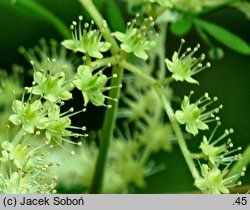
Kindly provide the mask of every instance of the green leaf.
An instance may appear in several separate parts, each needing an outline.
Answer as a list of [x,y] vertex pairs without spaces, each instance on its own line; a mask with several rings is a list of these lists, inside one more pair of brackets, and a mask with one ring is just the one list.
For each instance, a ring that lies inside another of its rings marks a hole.
[[113,31],[120,31],[124,32],[126,29],[126,25],[124,20],[123,15],[121,12],[120,8],[118,6],[116,1],[114,0],[108,0],[110,1],[106,1],[107,7],[107,12],[108,20]]
[[250,48],[249,44],[236,35],[229,31],[217,25],[203,20],[198,20],[199,19],[195,20],[195,22],[196,25],[201,28],[218,41],[220,42],[231,49],[239,53],[247,55],[250,55]]
[[188,33],[190,30],[192,26],[192,24],[191,20],[187,19],[181,19],[183,20],[179,20],[175,22],[171,25],[171,29],[172,33],[176,35],[177,36],[182,36]]

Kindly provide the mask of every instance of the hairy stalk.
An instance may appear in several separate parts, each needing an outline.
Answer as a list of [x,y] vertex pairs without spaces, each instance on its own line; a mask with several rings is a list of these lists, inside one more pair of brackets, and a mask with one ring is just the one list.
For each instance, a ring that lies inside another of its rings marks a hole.
[[41,5],[35,1],[29,0],[20,0],[15,2],[16,5],[28,11],[34,12],[36,14],[40,16],[44,19],[51,23],[60,33],[64,38],[69,38],[71,35],[70,31],[66,25],[56,16],[51,12]]
[[[109,145],[112,138],[115,124],[116,114],[118,106],[118,102],[110,100],[108,102],[108,106],[112,105],[112,108],[108,108],[105,113],[105,115],[100,137],[100,147],[98,156],[95,168],[94,176],[92,182],[92,184],[90,188],[89,193],[101,193],[104,177],[105,169],[105,165],[107,157]],[[111,52],[114,56],[120,51],[118,46],[115,40],[112,36],[108,26],[104,27],[106,23],[97,9],[91,0],[79,0],[80,2],[92,17],[97,25],[101,29],[105,28],[102,32],[105,40],[111,43]],[[117,87],[121,84],[123,75],[123,68],[119,66],[114,66],[112,70],[112,74],[117,74],[117,78],[112,78],[111,82],[111,86],[117,86]],[[119,100],[120,94],[120,88],[112,88],[109,93],[109,97]]]

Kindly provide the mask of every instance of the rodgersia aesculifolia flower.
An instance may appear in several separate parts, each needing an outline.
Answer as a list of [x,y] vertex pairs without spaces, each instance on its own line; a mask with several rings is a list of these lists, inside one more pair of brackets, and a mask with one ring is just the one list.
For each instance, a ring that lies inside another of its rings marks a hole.
[[48,71],[35,71],[34,74],[33,78],[34,77],[33,85],[31,88],[27,88],[29,92],[35,95],[39,95],[43,97],[47,100],[53,103],[63,100],[68,100],[72,98],[72,94],[70,92],[73,88],[73,84],[69,81],[71,80],[66,80],[65,75],[65,73],[63,72],[52,74]]
[[154,22],[152,17],[146,18],[144,20],[142,24],[140,25],[138,18],[140,18],[138,14],[137,17],[127,24],[127,29],[125,33],[118,32],[114,32],[113,34],[121,43],[120,45],[121,49],[127,53],[132,53],[137,57],[146,60],[148,59],[148,55],[146,51],[151,49],[155,46],[155,42],[153,39],[153,32]]
[[[32,142],[30,138],[26,135],[22,137],[16,141],[16,137],[7,141],[2,142],[0,150],[1,150],[0,161],[2,169],[7,168],[9,169],[0,171],[0,193],[15,194],[26,194],[49,193],[55,193],[56,182],[56,178],[49,175],[48,171],[54,164],[48,160],[50,155],[48,151],[43,150],[45,144],[37,145],[37,142]],[[8,125],[6,129],[11,129]],[[36,138],[32,138],[33,141]]]
[[206,124],[208,123],[215,120],[219,121],[219,117],[217,117],[213,114],[220,112],[219,111],[222,107],[222,105],[214,109],[208,110],[207,111],[208,104],[209,106],[212,102],[217,101],[217,96],[212,99],[209,97],[208,93],[205,93],[204,96],[199,99],[194,103],[190,103],[190,97],[193,93],[192,91],[189,96],[184,96],[184,98],[182,102],[181,107],[182,110],[178,110],[175,112],[175,116],[178,122],[185,125],[186,131],[194,135],[194,136],[198,134],[198,130],[204,130],[209,129],[208,125]]
[[194,83],[198,84],[198,81],[192,78],[192,76],[203,70],[208,67],[210,67],[210,63],[208,62],[204,67],[202,63],[202,62],[205,58],[205,54],[200,54],[202,55],[198,58],[192,56],[198,51],[198,50],[200,46],[199,44],[192,50],[191,48],[187,48],[187,49],[182,55],[181,52],[182,46],[185,42],[184,38],[183,40],[182,38],[181,43],[178,52],[174,52],[173,56],[172,57],[172,61],[167,58],[165,60],[168,70],[172,73],[172,77],[177,81],[181,81],[181,82],[185,81],[190,83]]
[[12,109],[14,112],[14,114],[10,115],[9,120],[15,125],[21,126],[25,133],[33,134],[35,131],[35,129],[44,129],[46,126],[46,114],[43,108],[43,104],[40,100],[36,100],[33,102],[25,102],[18,100],[14,100],[12,105]]
[[201,167],[201,177],[196,180],[195,181],[194,185],[204,193],[211,194],[219,194],[223,193],[224,194],[228,194],[230,193],[229,189],[238,185],[241,185],[241,181],[237,181],[240,177],[245,175],[245,168],[243,168],[241,173],[239,174],[227,177],[228,172],[228,168],[221,169],[216,165],[210,167],[210,166],[206,164],[202,164]]
[[241,155],[240,153],[236,154],[236,152],[241,150],[241,147],[235,148],[237,149],[232,149],[234,145],[233,144],[231,138],[227,138],[226,142],[221,143],[224,139],[228,137],[232,132],[233,134],[233,129],[226,129],[223,134],[218,137],[214,140],[214,135],[216,130],[221,123],[217,121],[217,125],[208,140],[207,136],[203,136],[203,140],[200,144],[201,154],[201,158],[207,160],[210,166],[222,164],[232,164],[233,162],[241,159]]
[[[82,92],[84,99],[84,106],[85,106],[90,102],[96,106],[105,106],[104,101],[105,103],[105,98],[111,99],[107,96],[105,96],[103,92],[112,88],[110,87],[106,87],[106,84],[109,79],[102,71],[97,71],[95,74],[88,65],[80,65],[77,70],[77,73],[75,78],[73,82],[76,87]],[[116,73],[111,77],[117,77]],[[115,100],[117,99],[112,99]]]
[[[73,21],[71,26],[70,27],[72,31],[72,36],[73,38],[68,40],[64,40],[62,43],[63,46],[75,52],[80,52],[88,55],[91,57],[97,58],[99,59],[103,58],[103,57],[102,53],[107,51],[111,46],[111,44],[110,43],[105,41],[101,41],[102,37],[102,32],[97,29],[91,29],[94,23],[92,20],[91,24],[87,23],[84,24],[84,28],[82,28],[82,23],[80,22],[84,19],[83,18],[82,16],[79,16],[79,23],[77,27],[77,21]],[[103,26],[105,29],[106,25],[106,22],[104,22]]]

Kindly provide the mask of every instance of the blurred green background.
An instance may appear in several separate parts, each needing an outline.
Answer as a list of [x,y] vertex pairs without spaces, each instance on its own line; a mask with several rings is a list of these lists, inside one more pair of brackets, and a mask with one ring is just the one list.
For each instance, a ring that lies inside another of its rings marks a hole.
[[[232,137],[235,145],[245,147],[250,143],[250,62],[249,56],[245,56],[234,52],[218,44],[218,45],[224,49],[224,58],[221,60],[211,61],[213,67],[195,76],[201,84],[198,86],[191,86],[181,83],[175,83],[173,86],[177,94],[181,96],[188,93],[192,89],[196,92],[195,97],[198,97],[205,92],[209,92],[211,96],[218,96],[224,107],[220,114],[221,119],[223,124],[223,128],[234,128],[235,132]],[[15,7],[4,3],[6,0],[0,0],[0,59],[1,57],[0,69],[10,70],[12,64],[16,63],[27,67],[29,65],[25,59],[17,52],[19,46],[30,48],[37,44],[41,37],[48,39],[53,38],[61,42],[63,38],[53,25],[48,22],[43,18],[38,17],[35,13],[30,12],[28,13]],[[186,193],[195,190],[192,177],[179,150],[178,145],[174,145],[174,149],[172,153],[160,153],[154,156],[155,160],[165,165],[166,169],[147,178],[148,184],[146,189],[138,189],[136,193]],[[221,25],[236,34],[249,43],[250,43],[250,23],[243,14],[233,9],[228,8],[206,16],[206,19]],[[63,21],[67,26],[81,14],[84,12],[77,0],[36,0],[40,3]],[[193,46],[200,42],[202,48],[201,52],[206,53],[209,49],[196,32],[197,31],[193,30],[185,37],[187,45]],[[167,55],[169,58],[178,47],[180,42],[180,38],[168,33],[167,46]],[[250,172],[249,168],[246,175],[243,179],[243,184],[250,184]],[[190,147],[196,147],[200,140],[198,136],[195,140],[189,141]],[[123,4],[118,0],[118,4],[126,16]],[[105,15],[107,15],[106,6],[104,5],[103,10]],[[129,19],[128,15],[124,18]],[[108,3],[107,0],[104,4]]]

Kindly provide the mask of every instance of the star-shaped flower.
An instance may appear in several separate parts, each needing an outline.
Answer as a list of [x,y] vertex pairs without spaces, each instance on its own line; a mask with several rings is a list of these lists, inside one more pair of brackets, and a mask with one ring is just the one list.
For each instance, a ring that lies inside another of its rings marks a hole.
[[63,136],[72,136],[72,132],[68,130],[70,128],[71,124],[71,120],[66,116],[60,116],[62,115],[60,112],[60,108],[59,106],[55,104],[48,108],[48,121],[45,133],[46,137],[49,142],[52,142],[60,145],[61,144],[63,140]]
[[177,81],[186,81],[190,83],[194,83],[198,84],[198,81],[192,78],[192,76],[203,70],[208,67],[210,67],[210,63],[207,63],[204,67],[201,62],[205,59],[205,55],[203,54],[198,58],[193,57],[193,54],[199,49],[200,45],[197,45],[192,51],[191,48],[187,48],[186,52],[180,55],[181,48],[183,43],[185,43],[186,42],[182,39],[181,45],[177,53],[175,51],[172,57],[172,61],[167,58],[165,60],[168,70],[172,73],[172,77]]
[[70,92],[71,88],[72,90],[72,86],[69,82],[65,80],[65,74],[62,72],[52,75],[48,72],[43,72],[38,71],[34,72],[34,86],[28,89],[32,94],[36,95],[40,95],[42,96],[47,100],[54,103],[55,102],[62,100],[68,100],[72,98],[72,94]]
[[80,16],[79,19],[80,20],[79,25],[79,29],[77,29],[77,24],[74,20],[71,26],[71,28],[73,31],[72,35],[73,39],[66,40],[62,42],[62,45],[68,49],[69,49],[76,52],[81,52],[87,54],[92,57],[101,59],[102,58],[103,58],[102,52],[106,52],[111,46],[110,42],[101,41],[102,35],[100,31],[98,30],[92,30],[88,23],[85,23],[85,28],[82,30],[81,24],[82,16]]
[[209,168],[209,166],[205,164],[202,164],[201,169],[201,171],[202,177],[196,180],[194,184],[197,188],[199,188],[202,192],[212,194],[222,194],[220,193],[226,194],[230,193],[227,186],[230,184],[230,180],[229,178],[225,178],[225,176],[227,173],[226,169],[222,171],[215,166],[213,168]]
[[189,97],[185,96],[181,105],[182,110],[178,110],[175,112],[175,116],[179,123],[181,124],[185,124],[187,132],[188,132],[194,135],[198,134],[198,129],[204,130],[209,128],[200,118],[202,111],[203,110],[199,109],[197,104],[190,104]]
[[12,106],[12,110],[15,112],[9,118],[9,119],[13,124],[17,125],[21,125],[25,132],[30,133],[34,133],[35,129],[36,128],[40,129],[44,129],[46,127],[46,123],[47,119],[45,116],[45,112],[44,111],[43,106],[40,100],[37,100],[31,103],[28,102],[26,103],[23,102],[18,100],[14,100]]
[[104,105],[105,97],[103,93],[104,92],[106,83],[108,80],[107,76],[101,73],[101,72],[94,74],[92,74],[92,71],[89,66],[84,65],[80,65],[77,70],[77,74],[75,79],[73,82],[76,86],[82,92],[84,99],[84,106],[86,106],[89,102],[89,101],[95,105],[96,106],[100,106]]
[[131,24],[130,22],[127,29],[125,33],[117,32],[113,33],[113,34],[121,43],[120,48],[124,51],[128,53],[132,53],[136,56],[142,59],[147,60],[148,58],[146,51],[152,49],[155,45],[155,41],[151,40],[152,36],[151,38],[149,35],[145,30],[151,31],[150,27],[152,27],[153,23],[152,17],[147,19],[145,19],[145,23],[138,27],[135,26],[136,20],[133,20]]

